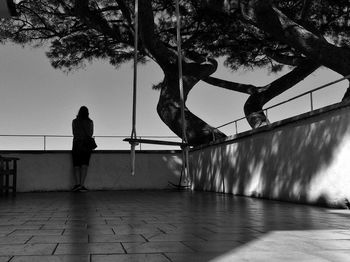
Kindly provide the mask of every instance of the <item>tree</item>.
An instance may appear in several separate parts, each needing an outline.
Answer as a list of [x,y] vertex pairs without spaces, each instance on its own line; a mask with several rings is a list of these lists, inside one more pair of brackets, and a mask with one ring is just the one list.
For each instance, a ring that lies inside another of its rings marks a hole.
[[[47,53],[53,67],[68,71],[85,66],[87,62],[97,58],[108,59],[111,64],[117,67],[124,62],[133,58],[134,23],[133,10],[133,1],[123,0],[110,1],[104,0],[97,1],[75,0],[42,0],[38,1],[30,0],[22,0],[17,7],[20,17],[2,22],[1,33],[3,41],[8,40],[24,45],[29,44],[38,46],[49,43],[50,47]],[[160,97],[157,110],[161,118],[177,135],[181,136],[180,104],[177,83],[177,55],[174,49],[161,41],[155,29],[159,30],[153,22],[153,10],[157,13],[161,13],[160,4],[156,2],[152,6],[150,1],[141,1],[140,8],[140,19],[144,21],[140,25],[140,45],[139,52],[140,62],[145,62],[147,58],[156,61],[164,71],[164,80],[161,85]],[[184,58],[184,90],[186,99],[190,90],[200,79],[208,76],[216,70],[217,65],[215,60],[198,56],[195,61],[189,58]],[[214,138],[226,137],[223,133],[209,125],[185,108],[187,128],[187,134],[189,141],[192,145],[210,141]],[[162,20],[165,16],[158,16]],[[153,40],[150,36],[155,36]]]
[[[285,61],[290,60],[290,54],[293,53],[293,60],[298,57],[307,61],[297,63],[301,66],[290,73],[290,79],[288,76],[284,77],[285,82],[281,79],[267,86],[257,89],[250,86],[249,89],[255,91],[248,100],[245,106],[245,111],[248,116],[248,120],[253,127],[258,126],[265,122],[266,118],[261,111],[263,104],[267,102],[270,98],[283,91],[295,84],[298,78],[302,78],[313,71],[320,65],[325,66],[347,77],[350,73],[349,61],[350,57],[350,33],[349,35],[350,23],[349,15],[350,9],[350,5],[349,1],[335,1],[331,0],[319,1],[306,0],[302,1],[286,1],[260,0],[230,1],[229,3],[222,1],[207,0],[209,1],[201,1],[204,8],[209,9],[214,9],[219,13],[223,13],[231,15],[237,13],[241,15],[240,19],[245,21],[261,31],[267,36],[271,37],[277,42],[279,47],[287,45],[288,49],[278,54],[272,54],[271,58],[284,63],[281,58]],[[349,88],[344,96],[343,100],[349,100],[350,94]],[[236,86],[236,83],[225,84],[231,86]],[[269,55],[270,50],[266,50],[265,54]],[[282,85],[278,83],[282,80]]]
[[[337,1],[330,9],[324,9],[325,3],[336,2],[329,0],[318,4],[312,1],[276,1],[277,8],[272,1],[244,0],[238,1],[208,0],[181,0],[183,48],[182,57],[185,100],[196,83],[202,80],[217,86],[251,95],[245,105],[245,112],[252,127],[257,127],[268,122],[261,109],[266,102],[291,87],[304,78],[322,64],[333,69],[340,67],[317,56],[320,49],[313,51],[310,45],[303,43],[304,32],[308,32],[306,38],[328,47],[322,50],[326,53],[329,48],[341,53],[344,48],[328,43],[322,35],[331,36],[344,46],[348,46],[348,27],[341,25],[340,21],[346,18],[347,1]],[[36,46],[46,43],[51,45],[47,54],[52,64],[56,68],[68,71],[82,66],[96,58],[109,59],[110,63],[116,67],[133,57],[134,25],[133,7],[134,1],[130,0],[35,0],[23,0],[16,6],[21,16],[2,22],[1,33],[3,41],[8,40],[24,45],[29,44]],[[161,90],[157,110],[158,114],[174,133],[181,137],[181,119],[179,98],[175,23],[173,19],[175,10],[172,1],[162,0],[140,1],[140,18],[139,63],[152,59],[160,65],[164,73],[164,80],[155,87]],[[227,56],[226,64],[233,69],[243,66],[270,66],[272,71],[278,71],[284,65],[295,67],[291,72],[264,87],[257,87],[247,84],[232,83],[226,80],[217,79],[210,76],[217,69],[217,63],[214,57]],[[185,112],[187,137],[190,145],[197,145],[225,137],[225,135],[196,116],[186,107]],[[274,18],[271,22],[267,17]],[[342,39],[338,37],[340,31]]]

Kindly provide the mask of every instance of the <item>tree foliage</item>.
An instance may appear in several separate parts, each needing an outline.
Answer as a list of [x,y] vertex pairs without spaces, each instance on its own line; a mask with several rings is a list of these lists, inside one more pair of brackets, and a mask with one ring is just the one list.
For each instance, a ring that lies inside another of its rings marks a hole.
[[[346,0],[234,0],[230,1],[218,0],[180,0],[182,42],[186,96],[198,81],[203,80],[215,85],[251,95],[245,107],[245,111],[248,116],[259,111],[266,102],[303,79],[320,65],[324,65],[343,74],[349,71],[346,66],[350,60],[350,2]],[[11,41],[23,45],[29,44],[36,47],[44,45],[48,46],[47,55],[53,67],[61,70],[68,71],[82,67],[96,59],[107,59],[115,68],[133,58],[134,46],[134,0],[23,0],[16,6],[19,16],[12,19],[1,21],[0,34],[1,42]],[[178,95],[174,90],[174,73],[177,74],[177,53],[175,8],[173,0],[141,0],[140,14],[139,62],[145,62],[149,59],[156,61],[164,71],[164,81],[156,86],[161,90],[161,105],[158,111],[165,122],[178,134]],[[279,72],[285,65],[295,70],[269,86],[257,87],[207,77],[216,70],[216,63],[212,58],[225,57],[225,65],[234,70],[241,68],[269,67],[271,72]],[[197,122],[188,126],[197,137],[196,126],[201,126],[201,132],[206,133],[208,142],[216,130],[206,125],[187,110],[187,120]],[[258,122],[265,122],[263,113],[259,113],[261,118]],[[249,123],[256,128],[255,120]]]

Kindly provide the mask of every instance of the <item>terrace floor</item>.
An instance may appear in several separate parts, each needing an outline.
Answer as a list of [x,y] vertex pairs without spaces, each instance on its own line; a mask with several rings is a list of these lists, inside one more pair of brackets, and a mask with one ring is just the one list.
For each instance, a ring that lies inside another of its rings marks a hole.
[[179,262],[208,261],[334,261],[350,261],[350,211],[329,209],[279,202],[212,193],[196,192],[153,191],[102,191],[82,193],[59,192],[47,193],[19,193],[16,198],[0,196],[0,262],[8,261],[15,262],[52,262],[89,262],[150,261],[154,262],[167,261]]

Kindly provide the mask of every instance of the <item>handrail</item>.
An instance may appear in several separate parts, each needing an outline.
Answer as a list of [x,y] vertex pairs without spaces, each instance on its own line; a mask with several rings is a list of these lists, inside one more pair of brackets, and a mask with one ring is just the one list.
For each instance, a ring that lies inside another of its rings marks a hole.
[[[320,86],[313,89],[300,94],[291,98],[278,103],[263,109],[257,112],[257,113],[265,111],[267,116],[267,110],[274,108],[292,101],[296,99],[304,96],[310,93],[311,112],[313,109],[313,100],[312,93],[325,88],[332,85],[350,78],[350,75],[344,77],[328,83]],[[46,151],[46,142],[47,138],[72,138],[72,135],[66,135],[44,134],[0,134],[0,138],[3,137],[32,137],[43,138],[43,150]],[[180,139],[176,136],[144,135],[142,136],[136,136],[140,139],[144,138],[165,139]],[[236,134],[238,133],[238,128],[237,124],[238,122],[247,118],[246,116],[234,120],[226,123],[216,127],[218,129],[234,123],[235,124]],[[125,138],[129,137],[129,135],[96,135],[95,138]],[[140,145],[140,151],[141,149],[141,143]]]
[[[300,94],[291,98],[278,103],[268,107],[256,112],[257,113],[266,112],[266,116],[268,110],[274,108],[292,101],[296,99],[304,96],[308,94],[310,94],[310,99],[311,111],[314,111],[313,98],[312,94],[315,92],[325,88],[332,85],[350,78],[350,74],[346,76],[336,80],[320,86],[313,89]],[[216,127],[218,129],[234,123],[235,123],[236,133],[237,135],[238,131],[237,122],[248,118],[245,116],[226,123]]]
[[[21,137],[24,138],[41,138],[43,142],[42,145],[42,150],[45,151],[47,150],[47,138],[73,138],[73,135],[65,135],[45,134],[0,134],[0,138],[3,137],[12,137],[17,138]],[[158,136],[147,135],[143,136],[138,136],[136,137],[140,139],[144,138],[163,139],[175,139],[175,138],[179,139],[179,137],[175,136]],[[116,138],[123,139],[129,137],[129,135],[96,135],[93,137],[98,138]],[[141,149],[141,144],[139,147],[140,151]]]

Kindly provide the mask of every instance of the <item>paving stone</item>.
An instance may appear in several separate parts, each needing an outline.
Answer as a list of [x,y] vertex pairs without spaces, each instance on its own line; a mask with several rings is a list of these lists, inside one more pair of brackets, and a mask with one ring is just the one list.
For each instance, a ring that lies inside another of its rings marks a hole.
[[336,262],[342,262],[349,261],[350,255],[350,251],[342,250],[335,250],[337,251],[331,250],[333,251],[321,251],[316,254],[318,256],[323,259],[327,259],[327,261]]
[[151,242],[156,241],[199,241],[203,241],[203,239],[192,234],[188,234],[184,233],[185,234],[173,233],[168,234],[163,233],[160,233],[156,234],[145,234],[144,236],[147,240]]
[[108,254],[125,253],[123,248],[122,248],[121,244],[117,243],[88,243],[86,244],[76,243],[74,244],[59,244],[54,254],[56,255],[63,254]]
[[194,251],[180,242],[174,242],[176,241],[172,242],[155,242],[133,243],[123,243],[123,245],[127,253],[159,253],[172,252],[185,253],[192,252]]
[[[323,250],[346,250],[350,251],[350,240],[348,239],[330,239],[328,240],[314,240],[312,241],[312,245],[314,245],[318,247]],[[350,256],[349,259],[350,261]]]
[[64,235],[65,236],[60,235],[58,236],[35,236],[30,239],[28,243],[72,243],[88,243],[88,236],[86,235],[77,237],[73,235],[68,236]]
[[90,234],[98,234],[113,235],[115,234],[111,227],[107,229],[68,229],[64,230],[64,235],[72,235],[76,234],[76,235],[85,233]]
[[[285,252],[254,251],[250,250],[249,252],[240,252],[236,250],[232,250],[234,251],[223,253],[218,253],[214,256],[213,254],[209,257],[212,262],[248,262],[296,262],[294,261],[303,262],[331,262],[316,255],[300,252],[289,251]],[[208,260],[199,260],[196,256],[192,257],[184,256],[176,257],[176,254],[166,254],[170,258],[172,262],[179,262],[192,261],[190,262],[199,261],[210,261]]]
[[184,241],[183,243],[187,246],[193,250],[197,252],[226,252],[236,248],[240,246],[241,244],[240,242],[236,241]]
[[17,236],[22,235],[29,235],[33,236],[42,235],[62,235],[63,231],[64,230],[59,229],[55,230],[56,229],[49,230],[45,230],[37,229],[39,230],[29,229],[17,229],[10,234],[13,235]]
[[0,244],[24,244],[32,237],[30,236],[3,236],[5,237],[0,237]]
[[1,244],[0,247],[0,256],[13,255],[47,255],[51,254],[54,250],[56,246],[55,244],[30,244],[18,245],[20,244],[7,245]]
[[13,262],[90,262],[90,257],[87,255],[52,255],[50,256],[16,256],[10,261]]
[[160,254],[127,254],[125,255],[92,255],[92,259],[91,262],[143,262],[147,261],[154,262],[169,262],[169,261],[164,255]]
[[115,233],[116,234],[151,234],[162,233],[162,231],[160,229],[156,228],[123,228],[115,227],[117,228],[113,228],[113,230]]
[[[207,261],[216,262],[218,261],[214,259],[220,256],[220,253],[213,253],[202,252],[198,253],[186,253],[188,254],[180,253],[166,253],[165,255],[169,258],[171,262],[205,262]],[[238,261],[234,261],[234,262],[238,262],[241,260],[236,260]],[[233,262],[232,259],[230,262],[232,261]]]
[[104,243],[131,242],[146,242],[145,238],[144,238],[139,234],[117,234],[115,235],[94,235],[89,237],[89,242],[92,243],[96,243],[100,242]]

